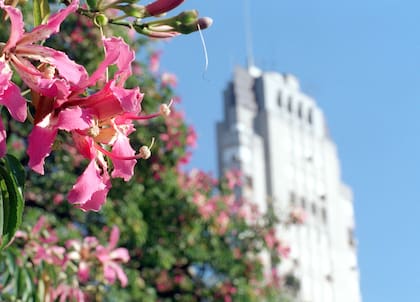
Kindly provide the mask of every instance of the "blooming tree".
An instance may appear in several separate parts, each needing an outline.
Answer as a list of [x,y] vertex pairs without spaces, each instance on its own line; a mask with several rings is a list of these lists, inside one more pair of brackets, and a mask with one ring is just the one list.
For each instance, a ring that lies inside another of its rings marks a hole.
[[[9,244],[20,224],[23,211],[25,220],[10,246],[0,254],[0,298],[8,300],[41,301],[254,301],[262,299],[282,302],[285,293],[298,289],[298,281],[290,274],[280,277],[276,268],[282,259],[287,258],[290,249],[286,242],[280,240],[275,225],[285,227],[292,223],[302,223],[305,215],[297,208],[279,219],[269,213],[260,213],[254,204],[235,195],[235,188],[241,185],[240,171],[231,171],[220,181],[199,170],[184,172],[197,138],[194,129],[185,123],[183,113],[176,108],[180,99],[172,93],[177,81],[175,76],[159,69],[160,52],[155,52],[147,38],[169,38],[203,29],[212,24],[209,18],[199,18],[197,11],[187,11],[168,18],[161,16],[184,2],[180,0],[158,0],[142,6],[129,0],[108,1],[90,0],[82,4],[75,0],[51,6],[51,9],[66,6],[52,15],[47,1],[34,0],[33,5],[0,0],[1,10],[8,21],[0,26],[0,51],[0,101],[8,110],[2,113],[5,123],[1,124],[0,147],[3,156],[0,165],[2,196],[3,247]],[[149,48],[148,61],[136,59],[136,55],[144,58]],[[33,26],[24,23],[32,13]]]
[[[165,38],[206,28],[212,23],[209,18],[199,18],[196,11],[184,12],[175,17],[144,22],[149,18],[166,13],[184,1],[158,0],[142,7],[129,1],[89,1],[83,6],[76,0],[65,2],[66,7],[51,15],[48,1],[38,0],[33,1],[33,29],[26,32],[22,11],[15,2],[0,0],[0,8],[4,18],[10,20],[7,41],[0,44],[0,104],[5,106],[13,119],[23,123],[27,118],[32,125],[27,140],[28,167],[37,173],[44,174],[44,160],[50,155],[59,132],[63,132],[72,137],[72,143],[89,163],[68,193],[68,200],[83,210],[100,210],[111,187],[110,179],[118,177],[128,181],[132,176],[137,159],[147,159],[150,155],[149,147],[143,145],[138,152],[132,149],[128,136],[136,130],[134,122],[152,118],[160,114],[167,115],[170,111],[168,105],[162,103],[158,114],[143,114],[141,108],[142,94],[139,87],[125,88],[127,79],[132,75],[132,64],[135,59],[135,51],[120,37],[105,34],[105,27],[110,24],[132,28],[142,34],[157,38]],[[60,32],[60,24],[72,14],[84,15],[92,30],[100,32],[101,39],[95,42],[103,49],[104,55],[90,75],[84,66],[69,58],[68,53],[44,45],[45,40]],[[17,175],[23,170],[10,155],[6,157],[6,130],[0,121],[0,157],[3,157],[1,171],[5,183],[0,221],[2,226],[2,247],[9,242],[20,223],[23,207],[22,186]],[[13,77],[17,77],[20,85],[13,82]]]

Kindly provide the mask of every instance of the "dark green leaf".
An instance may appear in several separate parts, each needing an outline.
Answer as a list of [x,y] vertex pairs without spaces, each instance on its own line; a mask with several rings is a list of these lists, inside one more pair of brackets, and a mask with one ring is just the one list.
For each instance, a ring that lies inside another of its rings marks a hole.
[[[13,171],[9,167],[6,160],[2,160],[0,166],[0,185],[3,217],[0,217],[2,220],[0,224],[2,224],[2,229],[0,249],[4,248],[8,244],[9,244],[18,228],[20,227],[22,220],[23,207],[24,207],[23,193],[21,189],[18,185],[18,182]],[[18,178],[22,179],[18,172]]]

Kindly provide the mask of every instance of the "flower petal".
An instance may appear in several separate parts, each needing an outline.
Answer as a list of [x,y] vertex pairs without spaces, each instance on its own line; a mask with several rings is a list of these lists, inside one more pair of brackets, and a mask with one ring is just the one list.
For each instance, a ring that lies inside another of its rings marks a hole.
[[76,132],[72,132],[72,136],[75,143],[75,146],[80,153],[85,157],[91,160],[92,160],[96,157],[97,153],[96,149],[94,147],[94,142],[92,138],[85,135],[82,135]]
[[95,160],[92,160],[81,176],[77,179],[76,183],[71,190],[68,195],[68,199],[70,203],[79,204],[82,206],[93,198],[95,193],[104,191],[107,187],[102,176],[101,175],[99,169],[96,164]]
[[79,107],[75,107],[69,108],[63,110],[59,113],[58,120],[56,126],[60,129],[68,131],[77,130],[81,130],[89,128],[91,125],[91,118],[89,114],[84,110]]
[[[112,177],[118,177],[122,178],[126,181],[130,180],[134,173],[134,167],[136,164],[136,159],[130,160],[120,160],[112,158],[113,166],[114,164],[114,169],[112,173]],[[135,155],[135,151],[132,148],[127,137],[121,134],[119,134],[113,146],[112,153],[117,156],[129,157]]]
[[80,208],[85,211],[99,211],[101,207],[105,202],[106,201],[106,197],[111,187],[111,183],[109,179],[108,177],[108,179],[105,183],[105,188],[96,192],[92,195],[91,199],[84,203]]
[[4,127],[3,122],[0,118],[0,157],[3,157],[6,153],[7,152],[6,139],[7,135],[5,130]]
[[[34,126],[33,129],[28,138],[28,148],[27,153],[29,156],[29,161],[28,165],[36,172],[40,174],[44,174],[44,161],[46,157],[50,154],[52,146],[58,131],[56,127],[44,127],[40,125],[41,123]],[[45,118],[49,119],[50,115]]]
[[22,38],[18,43],[19,45],[30,44],[40,41],[45,40],[53,34],[58,32],[61,24],[67,16],[73,12],[78,8],[79,2],[78,0],[73,0],[69,6],[55,14],[50,17],[46,24],[43,24],[36,27],[29,33],[25,33]]
[[13,118],[21,122],[25,120],[27,116],[27,107],[26,100],[22,97],[20,89],[18,86],[11,82],[10,83],[6,90],[3,91],[3,94],[0,94],[0,104],[5,105]]
[[53,66],[57,69],[59,74],[65,79],[77,87],[81,86],[81,83],[85,84],[86,80],[88,79],[88,75],[84,67],[76,63],[72,60],[64,53],[60,51],[46,47],[38,45],[26,45],[28,46],[19,47],[18,50],[20,55],[35,60],[42,62],[47,63]]
[[97,70],[93,73],[88,82],[86,86],[90,86],[96,83],[100,79],[104,78],[105,71],[108,66],[115,64],[117,65],[118,69],[114,77],[116,80],[118,77],[120,82],[124,82],[127,77],[131,75],[131,64],[134,60],[135,56],[134,51],[132,51],[128,45],[120,38],[111,37],[103,40],[106,52],[106,56],[99,66]]
[[17,57],[13,55],[11,60],[17,72],[26,85],[33,90],[45,96],[52,97],[61,98],[65,98],[69,94],[69,90],[68,83],[65,79],[53,78],[51,79],[47,78],[38,70],[27,60],[21,57]]
[[18,41],[20,40],[24,33],[24,24],[22,14],[18,9],[8,5],[4,5],[4,0],[0,1],[0,8],[1,8],[6,11],[8,16],[9,16],[11,23],[11,27],[9,39],[3,50],[3,51],[7,51],[15,47]]
[[110,238],[108,246],[108,250],[110,250],[114,249],[117,245],[120,235],[120,234],[119,230],[117,226],[113,226],[113,227],[111,231]]

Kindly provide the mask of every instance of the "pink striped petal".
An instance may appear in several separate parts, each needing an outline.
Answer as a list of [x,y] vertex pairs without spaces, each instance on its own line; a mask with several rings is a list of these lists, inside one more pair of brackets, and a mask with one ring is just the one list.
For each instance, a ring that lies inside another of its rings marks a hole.
[[104,79],[104,75],[107,67],[116,64],[118,68],[118,70],[115,75],[115,78],[120,78],[120,82],[124,82],[127,77],[131,75],[131,64],[134,60],[135,56],[134,52],[130,48],[121,38],[112,37],[103,40],[104,46],[105,44],[106,54],[104,59],[101,63],[96,71],[92,75],[86,85],[86,86],[90,86],[95,84],[99,79]]
[[76,63],[68,57],[65,53],[46,47],[38,45],[24,45],[26,46],[16,48],[19,54],[23,55],[28,58],[42,62],[48,63],[56,68],[61,76],[74,85],[79,86],[83,83],[84,85],[88,77],[88,75],[84,67]]
[[11,6],[5,5],[4,4],[4,0],[0,1],[0,8],[1,8],[6,11],[6,12],[10,19],[11,23],[11,27],[9,39],[6,45],[5,46],[3,51],[7,51],[15,47],[19,40],[20,40],[24,33],[24,24],[22,14],[18,9]]
[[17,72],[26,85],[33,90],[45,96],[51,97],[64,98],[70,93],[67,81],[63,79],[53,78],[51,79],[47,78],[38,70],[27,60],[21,57],[12,56],[12,63],[16,69]]
[[69,6],[55,14],[50,17],[46,24],[43,24],[36,27],[29,33],[23,34],[22,39],[18,43],[19,45],[30,44],[40,41],[46,40],[48,38],[53,34],[58,32],[61,24],[68,15],[74,12],[78,8],[79,2],[78,0],[73,0]]

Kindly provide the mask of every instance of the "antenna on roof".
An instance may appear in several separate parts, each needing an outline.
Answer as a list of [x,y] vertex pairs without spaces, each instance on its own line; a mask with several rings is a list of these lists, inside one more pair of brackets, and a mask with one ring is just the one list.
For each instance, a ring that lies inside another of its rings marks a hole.
[[247,59],[247,68],[250,69],[255,66],[254,65],[253,50],[252,43],[251,22],[251,16],[250,1],[248,0],[244,0],[244,15],[245,29],[246,39]]

